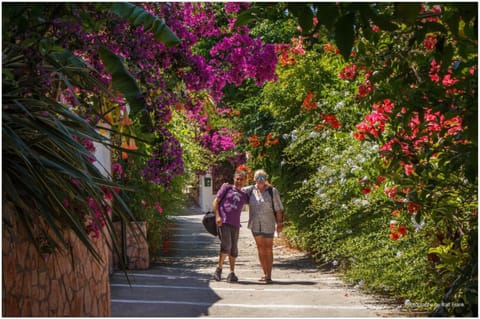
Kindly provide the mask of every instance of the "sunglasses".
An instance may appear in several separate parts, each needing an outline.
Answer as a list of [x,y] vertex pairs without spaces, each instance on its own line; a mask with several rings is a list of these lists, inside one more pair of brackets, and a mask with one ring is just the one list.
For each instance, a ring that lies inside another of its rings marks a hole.
[[265,181],[266,179],[266,177],[264,176],[258,176],[256,179],[256,181]]

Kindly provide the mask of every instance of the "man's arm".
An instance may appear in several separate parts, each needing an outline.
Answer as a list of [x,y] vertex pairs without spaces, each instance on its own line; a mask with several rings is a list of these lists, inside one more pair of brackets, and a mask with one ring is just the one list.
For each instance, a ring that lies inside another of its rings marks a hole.
[[219,226],[219,228],[222,224],[222,219],[219,212],[219,198],[217,197],[216,196],[213,202],[213,208],[214,214],[215,212],[217,226]]
[[[220,199],[223,198],[226,196],[226,192],[228,192],[228,189],[224,189],[230,185],[228,183],[224,183],[221,187],[220,190],[214,200],[212,204],[213,210],[215,214],[216,218],[216,222],[218,227],[222,226],[223,222],[219,211],[219,206],[222,199]],[[220,198],[219,199],[218,194],[221,194],[221,198]],[[222,192],[223,190],[223,194]]]

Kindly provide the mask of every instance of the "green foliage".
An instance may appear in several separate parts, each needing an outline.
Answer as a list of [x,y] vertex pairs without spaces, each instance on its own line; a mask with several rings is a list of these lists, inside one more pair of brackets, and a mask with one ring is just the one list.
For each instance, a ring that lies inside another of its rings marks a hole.
[[[367,289],[391,295],[414,309],[461,315],[474,313],[477,301],[478,233],[477,174],[478,129],[477,92],[477,37],[475,29],[477,22],[477,6],[446,4],[435,8],[431,5],[379,3],[287,4],[289,13],[297,17],[309,49],[304,56],[295,56],[295,64],[277,67],[278,81],[266,85],[262,91],[244,111],[248,120],[243,123],[246,132],[265,136],[272,131],[284,138],[276,147],[250,144],[250,166],[267,168],[286,203],[287,237],[301,248],[311,251],[319,263],[331,263],[339,268],[352,283]],[[395,107],[382,134],[361,143],[353,137],[358,125],[372,109],[372,105],[390,98]],[[446,122],[459,116],[463,119],[462,131],[448,136],[445,128],[437,133],[428,129],[428,123],[421,123],[416,131],[412,122],[418,115],[421,120],[429,112],[440,114]],[[458,80],[452,88],[431,79],[433,59],[438,63],[440,76],[448,74]],[[323,121],[325,114],[333,114],[343,125],[335,130]],[[396,138],[409,145],[410,153],[398,145],[381,149],[388,141]],[[334,40],[343,58],[333,54],[334,50],[319,47],[328,40]],[[338,76],[347,67],[357,66],[355,75],[341,80]],[[410,144],[407,137],[416,135],[429,141],[418,146]],[[399,187],[397,197],[389,199],[385,192],[394,186]],[[425,41],[429,36],[438,40],[435,47],[427,49]],[[312,37],[323,28],[327,29],[333,37]],[[306,23],[312,12],[318,19],[318,25]],[[361,86],[367,85],[367,79],[372,91],[360,91]],[[405,163],[411,163],[414,172],[406,172]],[[405,203],[420,205],[417,213]],[[400,236],[394,232],[402,224],[404,234]]]
[[[234,26],[239,27],[246,25],[252,25],[254,30],[258,25],[267,24],[269,25],[277,23],[279,21],[285,21],[287,17],[285,10],[285,3],[281,3],[267,2],[263,3],[261,2],[251,3],[251,8],[240,12]],[[271,33],[270,31],[275,30],[268,28],[267,33]],[[265,21],[266,18],[269,21]],[[276,35],[282,37],[282,35]]]
[[254,36],[258,36],[266,43],[290,43],[292,38],[298,36],[298,32],[295,27],[296,27],[295,21],[290,19],[286,19],[285,16],[281,16],[272,21],[264,21],[266,20],[257,21],[254,28],[249,32]]
[[100,46],[99,53],[101,58],[107,70],[112,76],[112,83],[114,88],[121,92],[132,108],[132,116],[136,113],[144,110],[145,104],[141,91],[133,77],[124,65],[122,59],[109,50],[106,46]]
[[[122,196],[132,209],[134,220],[147,222],[147,240],[151,258],[160,255],[163,241],[169,238],[170,217],[176,212],[181,211],[186,200],[185,185],[192,185],[195,181],[195,177],[198,171],[206,170],[216,158],[200,145],[195,137],[198,129],[193,122],[188,120],[182,112],[173,112],[171,121],[169,125],[169,129],[182,145],[182,154],[185,165],[185,170],[184,174],[176,176],[172,180],[168,189],[163,186],[150,182],[141,176],[141,171],[151,151],[151,143],[139,143],[139,150],[129,153],[127,161],[122,159],[120,149],[114,156],[114,161],[121,163],[125,173],[119,181],[123,186]],[[136,139],[140,141],[152,141],[151,133],[144,133],[140,121],[136,120],[129,128],[130,132],[134,134]],[[112,139],[120,140],[123,136],[117,133]]]
[[137,159],[133,161],[129,158],[128,163],[125,163],[125,168],[128,173],[128,179],[123,180],[125,190],[123,193],[124,199],[129,205],[133,209],[132,213],[137,221],[145,221],[147,224],[147,234],[146,238],[149,246],[149,254],[153,259],[160,254],[164,240],[168,240],[170,235],[169,230],[171,223],[170,217],[176,212],[181,210],[186,200],[186,194],[183,192],[185,183],[187,184],[186,176],[175,176],[168,190],[159,185],[145,181],[139,173],[141,169],[142,162]]
[[[15,31],[26,26],[13,24],[7,28],[3,28],[2,91],[2,114],[3,194],[3,203],[12,203],[16,209],[14,213],[21,220],[33,243],[40,252],[38,237],[47,238],[48,246],[53,249],[66,246],[63,230],[70,229],[74,232],[96,258],[100,258],[90,241],[90,234],[85,228],[86,219],[89,215],[96,223],[100,223],[96,216],[91,216],[90,208],[94,204],[100,207],[104,202],[104,190],[109,189],[119,204],[113,213],[121,219],[128,219],[132,216],[125,204],[112,189],[118,186],[102,175],[90,160],[91,152],[82,144],[83,140],[94,141],[108,146],[109,142],[86,121],[70,109],[59,103],[55,98],[64,88],[73,91],[75,86],[94,91],[103,88],[106,95],[106,89],[90,75],[91,69],[71,53],[58,47],[52,39],[44,38],[44,43],[33,43],[28,39],[21,41],[16,39]],[[19,22],[28,17],[33,20],[38,19],[43,12],[33,10],[29,11],[20,6],[4,6],[3,15],[9,20],[14,12],[26,14],[19,16]],[[35,66],[25,53],[28,49],[42,52]],[[39,69],[48,71],[52,85],[46,86]],[[105,221],[106,225],[105,234],[112,234],[114,229],[109,219]],[[10,221],[14,218],[5,212],[2,217],[5,225],[10,225]],[[54,232],[53,236],[37,225],[44,222]],[[46,26],[37,25],[38,31]]]
[[[229,123],[231,116],[213,115],[207,124],[212,127],[241,127],[244,144],[234,151],[249,151],[249,167],[265,168],[280,191],[286,207],[286,234],[293,243],[312,252],[318,263],[330,263],[339,269],[351,283],[363,288],[387,294],[431,311],[438,304],[457,303],[465,307],[438,307],[437,314],[474,314],[478,301],[478,167],[478,89],[477,4],[439,4],[440,12],[420,3],[340,3],[255,3],[240,15],[236,25],[253,24],[252,33],[267,41],[289,44],[291,38],[301,35],[306,53],[291,53],[292,61],[277,67],[278,81],[258,88],[249,80],[240,88],[226,87],[224,105],[240,112],[239,122]],[[4,201],[13,201],[35,244],[38,236],[33,230],[37,215],[30,212],[29,207],[38,207],[46,223],[54,230],[56,237],[47,239],[53,245],[65,244],[60,232],[64,225],[73,229],[89,249],[93,249],[84,228],[84,216],[67,209],[64,198],[72,198],[85,206],[87,197],[102,203],[101,189],[116,187],[88,161],[89,152],[73,135],[108,145],[103,136],[69,109],[56,102],[57,90],[82,88],[96,93],[87,98],[76,97],[78,104],[102,106],[107,91],[90,75],[91,69],[71,53],[61,48],[43,23],[43,15],[68,15],[70,6],[13,5],[3,6],[2,55],[3,104],[2,115],[4,174]],[[193,175],[215,160],[220,161],[196,142],[199,130],[180,112],[174,112],[170,130],[182,145],[186,174],[175,178],[169,190],[147,183],[138,173],[152,146],[144,145],[123,164],[127,173],[121,183],[124,188],[121,198],[115,194],[115,219],[147,219],[151,253],[157,253],[168,225],[168,217],[183,200],[183,186],[192,180]],[[113,75],[113,84],[129,101],[135,113],[144,111],[139,89],[120,58],[104,47],[100,53],[107,70]],[[137,6],[125,3],[98,5],[153,32],[163,42],[174,45],[178,40],[161,21]],[[372,110],[372,104],[389,99],[395,106],[379,137],[370,134],[363,143],[353,137],[358,125]],[[425,121],[415,127],[415,120],[428,114],[441,114],[444,121],[462,117],[461,131],[447,135],[449,126],[435,132]],[[136,123],[129,134],[141,140],[152,141],[153,137],[144,132],[141,123]],[[81,13],[85,28],[100,29],[105,21],[97,21],[86,13]],[[431,80],[434,72],[442,76],[448,75],[459,80],[450,86]],[[344,66],[358,66],[355,76],[339,78]],[[49,71],[53,85],[43,86],[45,79],[37,76],[40,69]],[[200,42],[194,50],[207,56],[210,43]],[[31,32],[30,39],[17,40],[16,33]],[[398,186],[397,196],[389,197],[384,191]],[[206,113],[214,114],[216,105],[205,103]],[[40,54],[32,61],[25,54],[31,49]],[[401,236],[394,237],[398,224],[406,227]],[[425,39],[435,37],[434,47],[426,48]],[[382,149],[392,139],[405,143]],[[408,139],[413,135],[425,141],[417,145]],[[359,89],[369,81],[371,91],[364,93]],[[137,211],[129,212],[123,201],[128,201]],[[408,204],[418,205],[418,211],[410,211]],[[328,116],[333,116],[341,125],[334,125]],[[79,181],[79,188],[72,184],[72,177]],[[433,60],[439,69],[432,72]],[[405,164],[413,165],[407,174]],[[4,215],[4,223],[8,226],[9,218]]]
[[[67,245],[63,230],[72,229],[96,259],[101,258],[90,241],[93,230],[102,232],[115,240],[113,224],[109,218],[104,218],[96,208],[105,206],[105,196],[112,196],[115,203],[113,219],[130,220],[135,218],[120,196],[115,191],[119,186],[101,173],[91,161],[91,152],[82,142],[96,142],[110,148],[112,143],[98,132],[95,127],[77,114],[75,107],[68,108],[57,100],[64,91],[74,92],[78,89],[88,92],[90,96],[79,95],[74,97],[76,105],[90,105],[95,115],[103,114],[102,108],[110,95],[109,90],[93,76],[97,71],[60,45],[62,40],[52,36],[51,25],[46,22],[58,17],[71,17],[76,5],[55,4],[51,5],[13,3],[2,6],[2,81],[3,85],[2,100],[2,152],[5,157],[3,164],[3,202],[12,203],[16,210],[14,214],[21,220],[32,241],[40,252],[38,237],[46,238],[51,249]],[[144,111],[144,101],[135,80],[123,65],[123,61],[105,47],[101,47],[100,54],[104,64],[113,77],[113,86],[123,94],[135,111]],[[180,42],[164,23],[137,6],[126,3],[98,5],[153,32],[158,40],[172,46]],[[85,28],[100,29],[105,21],[97,21],[86,12],[80,11]],[[4,213],[2,222],[9,226],[14,217]],[[51,236],[46,230],[35,226],[43,223],[54,232]],[[25,31],[30,35],[27,39],[23,38]],[[86,229],[87,222],[91,223],[91,229]]]
[[211,152],[199,144],[197,136],[199,129],[193,122],[188,120],[182,112],[174,112],[172,118],[169,129],[182,146],[182,154],[185,165],[185,172],[182,178],[187,184],[192,183],[197,173],[208,169],[212,162],[218,160]]

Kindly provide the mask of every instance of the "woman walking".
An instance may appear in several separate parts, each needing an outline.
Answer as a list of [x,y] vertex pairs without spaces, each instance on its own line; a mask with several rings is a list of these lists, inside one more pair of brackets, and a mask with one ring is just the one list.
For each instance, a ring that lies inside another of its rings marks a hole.
[[269,284],[272,283],[273,253],[273,242],[275,230],[279,235],[282,231],[283,213],[284,209],[277,189],[267,184],[268,174],[263,170],[257,170],[254,174],[255,185],[250,186],[243,188],[249,195],[249,215],[248,228],[252,231],[257,247],[260,262],[264,275],[259,280]]

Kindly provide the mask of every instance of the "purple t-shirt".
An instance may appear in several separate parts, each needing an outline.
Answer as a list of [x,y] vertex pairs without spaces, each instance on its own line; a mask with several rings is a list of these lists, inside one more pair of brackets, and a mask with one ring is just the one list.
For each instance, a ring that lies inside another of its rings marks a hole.
[[241,190],[236,189],[233,185],[226,185],[217,192],[216,198],[221,199],[219,206],[219,211],[222,218],[223,223],[233,225],[231,226],[239,227],[241,226],[240,221],[240,216],[243,206],[248,203],[249,198],[247,193]]

